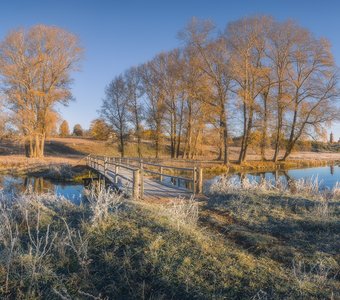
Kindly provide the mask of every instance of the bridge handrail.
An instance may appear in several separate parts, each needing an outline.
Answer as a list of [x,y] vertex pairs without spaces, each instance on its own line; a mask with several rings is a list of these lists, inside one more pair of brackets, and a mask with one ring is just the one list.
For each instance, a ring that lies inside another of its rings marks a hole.
[[193,182],[193,178],[187,178],[174,175],[167,174],[158,172],[145,169],[142,170],[146,173],[148,173],[156,175],[162,175],[160,176],[175,178],[180,180],[185,181]]
[[127,159],[130,161],[130,160],[138,162],[144,164],[142,165],[147,165],[159,167],[162,167],[166,169],[174,169],[184,171],[189,171],[193,172],[195,169],[194,167],[192,168],[179,167],[166,165],[159,164],[147,162],[141,159],[131,158]]
[[[131,158],[126,158],[106,156],[92,155],[91,154],[87,156],[87,162],[89,166],[103,174],[106,178],[108,171],[114,173],[114,183],[117,183],[117,177],[123,178],[133,184],[133,192],[134,198],[142,198],[144,191],[144,174],[147,173],[160,176],[160,181],[163,182],[163,177],[167,177],[187,182],[192,182],[192,190],[195,195],[196,192],[200,193],[202,192],[203,178],[203,172],[202,168],[192,167],[194,168],[187,168],[163,165],[154,163],[146,162],[141,159]],[[192,177],[189,178],[176,175],[168,174],[163,172],[163,169],[170,169],[182,171],[188,171],[192,172]],[[132,180],[119,174],[119,168],[123,168],[132,172]],[[161,170],[159,172],[145,168],[145,166],[157,167]],[[115,171],[107,167],[109,166],[115,166]],[[137,162],[138,166],[133,165],[132,162]]]
[[[124,168],[131,171],[135,171],[139,169],[140,168],[133,168],[125,164],[123,164],[115,162],[106,161],[106,164],[109,165],[116,165],[120,167]],[[103,167],[105,167],[105,158],[109,158],[111,157],[101,156],[96,156],[90,155],[89,157],[91,158],[100,159],[101,162],[104,162],[104,164],[103,164],[96,162],[99,165]]]

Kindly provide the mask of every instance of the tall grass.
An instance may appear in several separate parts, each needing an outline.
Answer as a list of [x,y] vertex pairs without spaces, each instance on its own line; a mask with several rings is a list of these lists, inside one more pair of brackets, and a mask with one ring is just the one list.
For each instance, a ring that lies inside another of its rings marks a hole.
[[[277,247],[276,238],[266,238],[260,230],[286,233],[275,220],[269,229],[265,222],[277,216],[278,207],[269,205],[270,198],[254,199],[252,204],[245,194],[239,194],[239,199],[229,200],[228,215],[222,211],[220,215],[224,221],[226,216],[241,219],[240,223],[219,228],[218,235],[214,228],[206,228],[202,215],[210,220],[214,215],[207,216],[204,205],[194,199],[175,199],[164,205],[131,201],[110,190],[95,188],[87,191],[89,202],[77,206],[63,198],[50,194],[35,194],[30,191],[11,198],[1,197],[0,205],[0,299],[214,299],[271,299],[326,298],[333,292],[336,298],[339,294],[336,273],[338,265],[337,260],[318,259],[293,256],[294,265],[289,254],[283,255]],[[275,254],[286,259],[290,262],[284,265],[275,259]],[[285,243],[295,240],[289,229],[291,235],[289,239],[284,236]],[[261,201],[267,201],[267,207],[260,206]],[[254,233],[247,233],[250,228],[254,228]],[[216,206],[213,211],[217,213],[220,208]],[[290,213],[300,208],[292,207]],[[239,241],[235,241],[234,236],[239,236]]]
[[189,199],[181,198],[173,199],[171,203],[167,205],[160,208],[160,214],[165,216],[176,226],[178,230],[184,226],[192,227],[196,226],[198,221],[199,211],[198,204],[193,196]]
[[321,199],[331,199],[335,200],[339,198],[340,192],[340,184],[338,181],[332,189],[321,189],[322,182],[319,181],[318,177],[307,178],[303,178],[295,180],[291,179],[287,182],[281,179],[281,178],[276,181],[264,178],[258,180],[246,178],[241,180],[237,177],[233,176],[221,176],[220,179],[213,183],[210,187],[208,193],[213,196],[224,196],[222,195],[238,192],[272,193],[284,195],[292,195],[303,196]]
[[91,221],[95,224],[99,224],[106,221],[110,213],[116,212],[122,204],[123,194],[119,194],[118,192],[114,191],[110,188],[106,189],[102,188],[98,185],[94,185],[89,189],[85,189],[85,194],[89,202],[90,206],[89,206],[92,212]]

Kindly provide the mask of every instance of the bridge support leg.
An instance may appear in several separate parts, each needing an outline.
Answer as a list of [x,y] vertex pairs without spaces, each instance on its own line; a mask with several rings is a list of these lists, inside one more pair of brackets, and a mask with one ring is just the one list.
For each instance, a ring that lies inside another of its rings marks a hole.
[[161,165],[159,169],[160,175],[160,182],[164,181],[163,180],[163,168]]
[[118,182],[118,178],[119,166],[117,165],[115,165],[115,169],[114,173],[115,171],[114,178],[114,183],[117,184]]
[[200,166],[197,171],[198,172],[197,176],[198,176],[197,182],[198,180],[198,186],[197,191],[199,194],[203,193],[203,170]]
[[198,168],[194,167],[193,174],[193,194],[196,194],[197,192],[197,169]]
[[139,193],[140,177],[140,170],[138,169],[133,171],[133,186],[132,195],[134,200],[138,200],[139,198]]

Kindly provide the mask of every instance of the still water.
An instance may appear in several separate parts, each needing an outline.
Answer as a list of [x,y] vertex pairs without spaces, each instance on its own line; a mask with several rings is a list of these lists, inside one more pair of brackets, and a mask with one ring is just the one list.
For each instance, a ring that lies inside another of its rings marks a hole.
[[[58,196],[62,196],[68,199],[73,203],[78,204],[85,200],[84,191],[84,186],[81,184],[55,182],[39,177],[16,177],[9,175],[0,175],[0,189],[7,194],[14,194],[26,191],[28,189],[38,193],[51,192]],[[318,180],[321,189],[332,189],[340,179],[340,163],[331,166],[300,169],[282,170],[271,172],[249,172],[228,174],[228,175],[239,178],[247,178],[251,181],[254,180],[258,181],[264,178],[274,182],[279,179],[284,182],[289,180],[302,178],[307,179]],[[186,189],[192,190],[192,183],[184,180],[174,180],[174,179],[163,174],[163,181],[165,184],[172,185]],[[211,184],[219,180],[223,173],[209,178],[205,175],[204,186],[204,191],[208,191]]]
[[6,194],[15,194],[19,193],[24,192],[29,189],[37,193],[43,193],[50,192],[56,194],[54,195],[62,196],[74,203],[79,204],[85,199],[83,194],[84,188],[83,184],[63,183],[50,181],[41,177],[32,177],[28,176],[24,177],[16,177],[9,175],[0,175],[0,189]]
[[[282,182],[286,182],[290,180],[296,180],[301,179],[310,180],[318,180],[320,189],[331,189],[335,186],[337,182],[340,182],[340,164],[335,164],[330,166],[318,167],[299,169],[282,170],[271,172],[253,172],[235,173],[230,176],[235,176],[240,179],[243,178],[247,178],[251,181],[258,181],[264,178],[265,179],[273,182],[273,183],[277,180],[281,180]],[[205,180],[205,189],[208,189],[210,185],[214,182],[218,181],[221,175]]]
[[[331,189],[335,186],[337,182],[340,182],[340,163],[328,166],[308,168],[301,169],[279,170],[271,172],[255,172],[229,173],[228,176],[236,177],[241,180],[243,178],[247,178],[251,181],[260,181],[261,179],[265,179],[274,183],[278,180],[284,183],[290,180],[295,180],[302,179],[317,181],[319,182],[319,189]],[[188,189],[192,189],[192,182],[186,181],[187,180],[176,179],[163,175],[163,181],[165,184],[172,185],[183,188]],[[226,174],[210,175],[204,175],[204,191],[208,191],[211,184],[219,180],[221,176]],[[181,175],[184,177],[186,176],[183,174]]]

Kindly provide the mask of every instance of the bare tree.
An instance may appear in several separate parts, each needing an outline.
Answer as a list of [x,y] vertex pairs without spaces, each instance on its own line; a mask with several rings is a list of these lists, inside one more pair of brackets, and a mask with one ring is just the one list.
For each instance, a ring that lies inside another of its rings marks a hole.
[[142,122],[144,119],[144,110],[141,101],[142,92],[141,83],[140,72],[138,68],[132,67],[126,71],[125,76],[126,85],[127,91],[128,110],[130,115],[130,120],[134,126],[134,130],[137,141],[137,147],[138,157],[142,157],[141,145],[142,129]]
[[266,85],[268,82],[265,78],[269,71],[266,67],[264,63],[266,44],[266,33],[271,23],[271,19],[264,17],[257,17],[253,18],[246,18],[229,24],[226,31],[227,44],[231,54],[230,67],[233,82],[235,82],[235,93],[241,102],[243,121],[243,132],[239,157],[240,164],[245,160],[254,124],[254,119],[258,104],[257,101],[262,92],[267,89]]
[[283,159],[284,160],[289,156],[299,138],[304,134],[308,134],[312,135],[321,133],[324,125],[328,125],[335,120],[339,120],[340,116],[340,110],[333,104],[339,95],[337,70],[335,64],[328,41],[314,38],[307,30],[296,28],[298,38],[290,57],[290,63],[288,71],[289,81],[291,85],[291,98],[287,125],[288,129],[288,137],[286,149]]
[[116,133],[119,138],[120,152],[123,158],[125,154],[125,143],[128,135],[129,123],[128,98],[128,94],[126,84],[122,75],[120,75],[111,81],[109,85],[106,88],[105,93],[105,97],[103,100],[101,108],[101,115],[104,120],[111,126]]
[[142,66],[140,70],[141,77],[142,81],[142,88],[148,100],[147,104],[147,108],[146,117],[149,124],[153,132],[153,138],[155,143],[155,147],[156,153],[155,155],[157,159],[159,156],[161,145],[163,130],[165,110],[165,99],[163,87],[159,85],[159,79],[155,70],[154,64],[157,62],[151,61]]
[[288,69],[290,61],[290,54],[294,46],[295,40],[295,24],[289,21],[289,22],[280,23],[276,22],[272,24],[271,29],[268,34],[268,42],[266,50],[266,55],[270,61],[270,65],[273,70],[274,81],[276,83],[274,87],[275,92],[275,114],[276,122],[274,138],[275,138],[274,145],[274,152],[273,161],[275,162],[278,160],[283,136],[284,116],[289,104],[289,93],[290,95],[288,80]]

